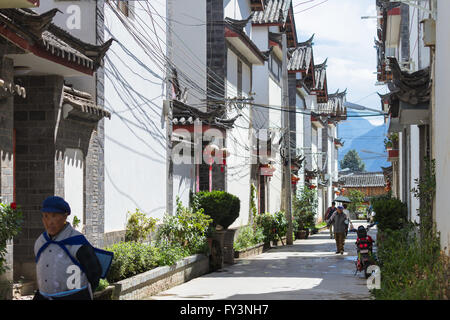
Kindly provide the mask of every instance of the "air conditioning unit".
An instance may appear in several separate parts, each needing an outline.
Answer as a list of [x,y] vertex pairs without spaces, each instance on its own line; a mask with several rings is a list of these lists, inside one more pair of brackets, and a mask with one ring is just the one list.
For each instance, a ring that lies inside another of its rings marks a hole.
[[423,36],[424,46],[430,47],[431,46],[435,46],[436,42],[436,21],[433,19],[425,19],[420,22],[423,26]]

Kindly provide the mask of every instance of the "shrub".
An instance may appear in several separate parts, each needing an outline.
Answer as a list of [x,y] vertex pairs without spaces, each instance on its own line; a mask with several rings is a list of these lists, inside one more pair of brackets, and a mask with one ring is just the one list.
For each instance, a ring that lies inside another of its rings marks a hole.
[[274,218],[275,224],[276,233],[279,239],[281,239],[281,237],[286,236],[287,232],[288,223],[286,217],[286,216],[284,211],[279,211],[274,214]]
[[109,282],[105,279],[100,279],[99,284],[95,291],[101,291],[105,289],[109,286]]
[[279,211],[274,214],[266,213],[262,214],[257,217],[257,224],[262,230],[264,237],[264,242],[268,243],[272,241],[280,239],[286,235],[287,229],[287,220],[283,211]]
[[204,212],[212,218],[212,225],[214,228],[219,225],[226,229],[238,218],[240,210],[240,201],[238,197],[224,191],[216,191],[208,192],[202,191],[193,195],[193,210],[197,211],[204,208]]
[[265,243],[269,243],[269,242],[277,239],[277,236],[275,232],[275,225],[274,216],[269,213],[264,213],[257,216],[257,222],[256,220],[257,225],[261,228],[264,236],[264,241]]
[[423,238],[418,236],[415,227],[410,226],[397,230],[386,230],[382,241],[379,240],[377,254],[381,271],[381,285],[379,290],[372,291],[377,299],[413,300],[434,299],[448,299],[450,295],[450,264],[448,259],[443,252],[440,252],[440,247],[439,238],[434,236]]
[[114,257],[107,278],[108,282],[112,283],[135,275],[149,270],[158,266],[158,255],[159,251],[153,246],[137,242],[120,242],[105,249],[114,253]]
[[125,241],[144,241],[148,238],[149,234],[155,230],[157,219],[151,217],[147,217],[144,213],[136,209],[137,210],[133,213],[128,212],[129,216],[127,223],[126,230]]
[[168,244],[178,244],[192,254],[197,253],[204,252],[206,245],[206,232],[212,220],[209,216],[203,213],[203,209],[194,210],[184,207],[179,199],[177,199],[177,205],[176,216],[165,215],[161,226],[159,227],[157,235],[157,241]]
[[6,271],[7,267],[5,266],[6,258],[6,247],[7,241],[12,239],[19,234],[23,220],[23,216],[22,212],[19,207],[18,208],[14,202],[9,205],[0,203],[0,275]]
[[394,230],[398,230],[402,228],[406,224],[407,220],[407,207],[404,203],[397,199],[393,198],[382,198],[377,200],[372,200],[373,208],[376,214],[374,218],[378,224],[378,228],[382,231],[389,229]]
[[81,222],[81,221],[76,215],[73,217],[72,224],[73,228],[77,228]]
[[163,240],[156,245],[157,255],[157,262],[158,266],[171,265],[175,264],[179,260],[190,255],[190,253],[188,249],[184,247],[179,243],[175,242],[168,242]]
[[233,245],[234,250],[238,251],[246,249],[254,246],[260,243],[264,242],[264,236],[262,228],[257,226],[255,227],[248,225],[241,228],[239,232],[238,236]]
[[348,195],[348,199],[352,202],[348,204],[348,209],[350,212],[351,213],[356,215],[359,208],[364,201],[365,194],[362,191],[358,190],[354,189],[356,190],[350,190]]
[[292,198],[292,206],[294,219],[298,225],[297,230],[304,230],[308,228],[314,228],[315,222],[315,217],[317,210],[318,203],[317,196],[317,191],[306,188],[304,188]]

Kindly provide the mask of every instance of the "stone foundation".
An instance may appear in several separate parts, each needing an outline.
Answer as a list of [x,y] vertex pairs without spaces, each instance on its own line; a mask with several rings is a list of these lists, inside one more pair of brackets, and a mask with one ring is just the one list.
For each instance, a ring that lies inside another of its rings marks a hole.
[[133,277],[125,279],[113,284],[114,288],[112,295],[112,300],[138,300],[146,298],[166,290],[200,276],[209,272],[209,259],[204,255],[194,255],[178,261],[175,265],[159,267]]

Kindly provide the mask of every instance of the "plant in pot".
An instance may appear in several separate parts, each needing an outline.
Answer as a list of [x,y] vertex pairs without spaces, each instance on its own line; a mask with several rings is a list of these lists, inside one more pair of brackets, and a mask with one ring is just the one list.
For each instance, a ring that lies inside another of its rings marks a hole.
[[384,141],[385,149],[388,150],[392,150],[393,146],[393,142],[389,139],[387,138],[386,137]]
[[212,263],[215,267],[212,269],[219,269],[222,261],[223,261],[224,250],[228,250],[224,246],[224,242],[225,232],[232,223],[239,217],[240,207],[240,199],[233,195],[224,191],[215,190],[210,192],[204,191],[199,192],[191,196],[191,205],[194,211],[202,210],[213,220],[207,232],[208,242],[210,247]]
[[192,204],[194,210],[204,209],[205,214],[209,215],[212,220],[212,226],[217,230],[221,229],[225,230],[239,217],[240,207],[240,199],[233,195],[224,191],[214,191],[210,192],[202,191],[193,195]]
[[262,229],[264,237],[264,243],[266,248],[270,247],[270,243],[276,240],[276,229],[274,216],[269,213],[261,213],[263,214],[259,214],[256,218],[256,223],[258,227]]
[[294,195],[292,203],[293,213],[294,219],[298,225],[298,237],[303,240],[309,236],[310,228],[313,229],[315,226],[315,216],[317,209],[318,202],[317,201],[317,191],[314,189],[304,188],[298,192],[298,194]]

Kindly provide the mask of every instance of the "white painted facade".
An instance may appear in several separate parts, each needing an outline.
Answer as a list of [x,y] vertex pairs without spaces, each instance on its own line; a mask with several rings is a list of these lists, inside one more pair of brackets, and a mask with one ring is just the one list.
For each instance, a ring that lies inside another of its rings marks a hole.
[[70,149],[68,148],[65,153],[64,158],[64,199],[70,204],[71,212],[71,221],[76,216],[80,222],[76,229],[81,232],[86,220],[84,210],[84,158],[82,150],[78,149]]
[[436,24],[436,36],[435,77],[435,107],[433,115],[434,129],[434,143],[432,147],[433,158],[436,159],[436,184],[435,211],[434,215],[437,229],[440,232],[442,249],[446,248],[446,253],[450,255],[450,216],[448,208],[450,189],[450,140],[449,127],[450,111],[448,107],[448,85],[450,82],[450,66],[447,59],[450,55],[450,39],[447,32],[450,28],[450,1],[438,0],[437,3],[438,8]]
[[[264,66],[253,66],[253,88],[255,103],[259,103],[266,106],[282,106],[282,90],[280,81],[273,76],[269,70],[268,62],[265,62]],[[280,210],[282,205],[282,187],[283,171],[281,163],[281,157],[278,149],[276,154],[272,154],[272,159],[276,160],[273,165],[275,169],[273,176],[269,177],[266,185],[268,197],[267,196],[265,211],[272,213]],[[282,123],[281,111],[277,110],[260,107],[253,108],[252,119],[254,119],[254,129],[264,129],[273,131],[275,135],[275,143],[279,138],[281,133]],[[269,50],[269,32],[279,32],[279,27],[275,26],[258,26],[254,25],[252,28],[252,40],[262,52]]]
[[[161,128],[161,111],[164,91],[162,85],[165,74],[164,68],[150,59],[149,55],[134,40],[109,6],[105,4],[105,24],[104,41],[113,37],[123,44],[129,52],[142,62],[141,66],[114,41],[105,59],[105,71],[104,88],[105,108],[112,113],[111,120],[104,120],[105,129],[104,157],[105,173],[105,203],[104,232],[116,231],[125,229],[127,212],[138,209],[153,217],[162,218],[165,211],[166,156],[165,139],[165,129]],[[41,5],[36,11],[41,13],[55,7],[59,8],[63,13],[56,16],[54,22],[59,26],[85,42],[96,44],[96,1],[91,1],[41,1]],[[149,15],[142,4],[136,1],[134,15],[129,17],[121,16],[125,21],[135,25],[141,37],[153,40],[165,53],[165,14],[166,10],[164,2],[153,2],[152,6],[161,16],[153,14],[155,21],[155,32],[147,26]],[[95,95],[96,89],[95,77],[81,77],[69,80],[75,87]],[[65,194],[69,198],[80,196]],[[156,77],[149,73],[149,69],[153,71]],[[76,20],[79,15],[80,23]],[[70,191],[76,187],[69,187]],[[125,80],[129,83],[120,82]]]
[[[306,104],[304,99],[302,95],[297,91],[296,98],[296,109],[297,113],[293,114],[296,118],[296,143],[297,155],[304,155],[305,151],[304,148],[305,144],[304,142],[305,138],[304,129],[304,114],[300,112],[306,112],[305,107],[306,109]],[[303,162],[298,175],[300,179],[297,183],[297,190],[303,188],[305,180],[304,178],[305,162]]]
[[[250,110],[247,105],[240,108],[241,115],[235,122],[234,128],[227,131],[227,140],[226,144],[227,148],[230,152],[230,156],[227,160],[226,175],[226,188],[228,192],[236,196],[240,199],[240,215],[230,227],[236,227],[248,224],[250,208],[250,173],[251,169],[250,158],[250,138]],[[236,97],[238,89],[238,77],[241,76],[242,86],[242,98],[248,98],[251,90],[251,82],[252,80],[251,67],[241,60],[232,50],[228,49],[227,56],[227,74],[226,97]],[[238,72],[238,63],[243,70],[240,76]]]
[[[281,197],[282,193],[282,188],[283,170],[281,162],[281,156],[278,149],[275,155],[272,153],[272,157],[275,161],[274,167],[276,168],[269,182],[269,201],[268,212],[273,213],[281,209],[282,201]],[[268,78],[269,86],[269,105],[276,106],[282,106],[282,90],[279,83],[270,77]],[[281,113],[279,110],[269,109],[269,117],[268,121],[269,130],[273,130],[276,134],[278,140],[280,136],[280,129],[282,128]]]
[[[166,203],[165,178],[166,163],[165,130],[161,126],[161,117],[163,97],[162,82],[165,71],[161,64],[154,62],[146,51],[135,42],[109,6],[105,4],[105,38],[112,36],[121,43],[149,69],[159,76],[153,76],[130,56],[125,53],[120,47],[114,43],[107,55],[111,62],[105,61],[105,104],[112,112],[111,121],[105,121],[105,232],[124,229],[126,224],[127,212],[138,209],[160,220],[165,212]],[[141,3],[135,2],[134,18],[121,17],[131,23],[135,24],[141,35],[155,42],[161,52],[165,52],[165,21],[154,14],[156,35],[148,30],[148,14]],[[133,97],[124,96],[123,91],[117,88],[118,80],[116,76],[112,74],[113,66],[133,88]],[[154,10],[164,17],[165,13],[165,5],[153,2]]]

